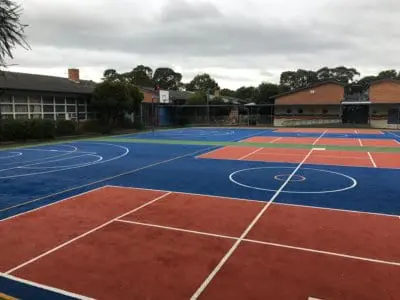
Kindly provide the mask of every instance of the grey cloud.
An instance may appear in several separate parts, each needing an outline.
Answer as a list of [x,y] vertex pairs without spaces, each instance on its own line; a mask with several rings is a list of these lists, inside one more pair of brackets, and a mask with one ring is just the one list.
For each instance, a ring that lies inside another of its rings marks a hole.
[[[398,0],[387,0],[319,1],[317,6],[313,0],[299,0],[306,9],[297,15],[284,6],[291,5],[289,0],[251,0],[228,1],[224,0],[195,1],[175,0],[152,0],[145,4],[141,1],[115,0],[89,0],[73,3],[69,1],[32,0],[26,2],[24,22],[30,25],[27,32],[32,51],[28,54],[18,49],[16,63],[38,67],[64,67],[71,64],[96,67],[105,66],[127,71],[137,64],[147,64],[153,67],[178,65],[183,68],[183,74],[186,79],[193,69],[221,68],[232,71],[232,76],[213,74],[221,80],[235,82],[245,80],[238,69],[252,69],[259,79],[279,78],[279,72],[296,68],[315,69],[325,66],[343,65],[356,67],[360,70],[374,70],[399,67],[400,34],[397,29],[400,23],[397,12],[400,7]],[[232,13],[236,10],[242,13]]]

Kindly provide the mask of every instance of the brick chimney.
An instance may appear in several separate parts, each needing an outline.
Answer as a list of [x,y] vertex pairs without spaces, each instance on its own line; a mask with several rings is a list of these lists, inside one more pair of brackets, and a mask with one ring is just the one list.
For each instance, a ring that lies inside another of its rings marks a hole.
[[69,69],[68,70],[68,78],[73,81],[78,82],[79,82],[80,78],[79,71],[79,69],[71,68]]

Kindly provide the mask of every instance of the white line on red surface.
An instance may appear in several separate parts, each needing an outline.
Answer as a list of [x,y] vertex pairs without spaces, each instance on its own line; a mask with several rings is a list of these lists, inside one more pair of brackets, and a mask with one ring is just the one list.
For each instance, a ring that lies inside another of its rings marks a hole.
[[271,205],[290,181],[296,173],[306,161],[313,151],[312,148],[308,153],[288,177],[286,180],[266,204],[258,214],[247,227],[236,242],[233,245],[224,256],[217,265],[191,297],[192,300],[197,299],[207,287],[223,266],[231,256],[246,236],[259,220],[265,212]]

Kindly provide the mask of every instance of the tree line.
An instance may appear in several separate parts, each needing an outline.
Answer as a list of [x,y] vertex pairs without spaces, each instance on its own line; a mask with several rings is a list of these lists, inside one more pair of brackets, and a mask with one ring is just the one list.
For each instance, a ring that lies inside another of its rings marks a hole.
[[349,86],[357,84],[363,88],[367,88],[371,82],[384,79],[400,79],[400,73],[395,70],[384,70],[373,76],[367,76],[360,78],[361,74],[356,68],[350,68],[342,66],[332,68],[324,67],[316,71],[312,70],[299,69],[294,71],[285,71],[281,73],[279,83],[263,82],[256,86],[242,86],[235,90],[224,88],[221,89],[217,81],[208,74],[205,73],[196,75],[189,83],[182,83],[182,75],[170,68],[157,68],[154,72],[150,66],[138,65],[131,71],[123,73],[119,73],[113,69],[109,69],[104,72],[103,79],[109,81],[116,81],[129,83],[141,87],[156,87],[166,90],[183,90],[197,92],[197,99],[202,98],[204,94],[214,94],[217,90],[220,96],[238,98],[247,102],[264,103],[273,103],[271,97],[277,94],[287,92],[328,80],[334,80],[339,82],[346,86]]

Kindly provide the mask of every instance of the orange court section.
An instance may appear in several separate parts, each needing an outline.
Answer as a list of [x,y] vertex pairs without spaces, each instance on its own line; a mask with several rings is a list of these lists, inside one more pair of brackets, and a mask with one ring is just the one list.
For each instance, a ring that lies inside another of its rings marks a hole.
[[[304,163],[307,164],[345,166],[381,168],[400,168],[400,153],[387,153],[373,152],[357,151],[323,150],[314,150]],[[238,147],[228,146],[203,154],[197,158],[218,159],[237,159],[249,161],[277,162],[286,163],[300,163],[310,151],[309,149],[275,148],[249,147]],[[238,151],[237,155],[234,151]]]
[[[182,193],[119,187],[105,187],[100,189],[0,222],[1,244],[0,266],[3,272],[15,267],[11,275],[41,284],[98,299],[189,299],[214,269],[267,203],[263,202]],[[311,297],[326,299],[393,299],[400,293],[398,282],[400,272],[400,254],[398,217],[279,204],[272,203],[255,224],[205,290],[199,299],[264,299],[266,294],[272,299],[307,299]]]
[[345,138],[316,138],[294,137],[282,137],[278,138],[264,137],[251,137],[240,142],[255,143],[270,143],[283,144],[314,145],[340,146],[369,147],[400,147],[400,143],[393,139],[367,139]]
[[275,132],[294,133],[324,133],[347,134],[382,134],[384,133],[380,130],[370,129],[349,129],[343,128],[345,129],[331,128],[327,129],[321,128],[280,128],[276,130],[275,131]]
[[59,203],[6,220],[0,222],[0,247],[1,251],[0,260],[0,272],[4,272],[56,246],[80,235],[95,227],[100,225],[163,194],[162,192],[137,191],[134,197],[123,190],[105,187],[86,194],[69,199]]
[[370,300],[393,300],[400,294],[400,286],[397,281],[400,276],[400,270],[398,266],[379,264],[367,261],[347,259],[346,258],[262,244],[243,242],[238,248],[207,288],[199,299],[280,299],[294,299],[308,300],[313,299],[330,300],[357,299]]

